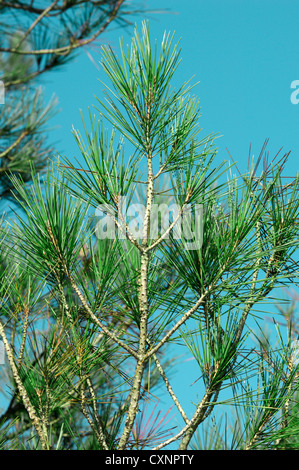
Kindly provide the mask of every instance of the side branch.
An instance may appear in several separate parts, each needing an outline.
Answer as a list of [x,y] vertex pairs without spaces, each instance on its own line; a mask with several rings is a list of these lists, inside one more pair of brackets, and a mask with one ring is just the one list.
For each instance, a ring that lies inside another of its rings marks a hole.
[[55,6],[58,2],[60,0],[54,0],[54,2],[39,15],[27,30],[22,37],[17,45],[14,49],[19,49],[19,48],[23,42],[28,36],[31,32],[36,26],[44,17],[48,15],[48,14]]
[[78,296],[84,308],[89,316],[102,330],[108,336],[116,343],[121,347],[126,350],[129,354],[138,359],[138,354],[129,346],[122,341],[107,328],[97,317],[93,312],[89,306],[84,296],[81,292],[77,285],[66,264],[62,254],[53,234],[52,229],[50,223],[48,223],[48,232],[52,242],[54,246],[57,251],[58,256],[64,271],[66,275],[70,282],[71,286]]
[[157,354],[153,354],[153,357],[157,368],[164,382],[168,392],[180,413],[186,424],[189,424],[190,422],[174,392],[168,379],[163,369],[161,364],[156,355]]
[[20,50],[16,48],[0,48],[0,52],[6,52],[19,54],[24,55],[54,54],[67,55],[80,47],[85,46],[95,41],[107,28],[117,15],[118,12],[125,0],[119,0],[111,12],[107,20],[100,29],[89,38],[83,40],[79,39],[72,40],[68,45],[60,47],[55,48],[34,50],[28,51],[24,50]]
[[0,154],[0,158],[2,158],[4,157],[18,145],[29,133],[29,132],[26,128],[20,135],[6,150],[1,153]]
[[192,418],[181,431],[171,438],[155,447],[153,450],[158,450],[164,447],[177,440],[183,436],[188,436],[183,438],[179,449],[186,449],[184,439],[190,440],[189,435],[192,436],[197,427],[199,422],[204,418],[206,411],[210,405],[210,401],[212,397],[216,390],[212,387],[207,390],[193,417]]
[[179,327],[185,323],[190,316],[194,314],[203,302],[208,293],[210,292],[213,286],[211,284],[201,296],[191,309],[188,310],[182,317],[160,341],[156,346],[152,347],[148,350],[144,360],[146,360],[158,351],[175,332]]
[[8,359],[12,372],[14,379],[25,407],[32,422],[35,428],[40,439],[43,451],[48,449],[47,438],[44,434],[43,429],[40,423],[40,419],[37,414],[32,404],[25,388],[20,377],[16,364],[15,364],[13,352],[11,348],[3,327],[2,323],[0,321],[0,335],[2,338]]

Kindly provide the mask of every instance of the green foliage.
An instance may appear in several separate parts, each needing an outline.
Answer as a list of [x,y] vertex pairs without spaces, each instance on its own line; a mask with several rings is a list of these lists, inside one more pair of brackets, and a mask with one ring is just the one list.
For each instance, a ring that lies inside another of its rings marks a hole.
[[[298,176],[294,180],[291,193],[281,183],[282,162],[264,166],[261,176],[256,176],[256,166],[240,177],[223,178],[230,165],[216,165],[215,136],[202,137],[199,125],[200,110],[188,84],[182,85],[178,91],[172,89],[171,81],[179,62],[179,45],[173,45],[173,36],[165,34],[160,47],[151,41],[148,25],[144,23],[140,34],[136,28],[131,47],[121,41],[119,58],[110,48],[102,47],[102,66],[112,85],[106,89],[106,103],[100,101],[100,119],[90,118],[90,131],[84,123],[85,138],[74,128],[74,134],[85,168],[75,167],[68,158],[48,170],[43,188],[38,176],[32,171],[32,187],[27,189],[22,178],[10,177],[26,218],[18,216],[3,226],[1,249],[7,264],[3,275],[0,331],[5,347],[14,393],[9,407],[2,417],[3,426],[11,425],[4,448],[14,444],[30,449],[161,449],[174,442],[178,449],[197,448],[270,449],[297,447],[292,435],[298,429],[297,392],[298,364],[294,343],[285,340],[278,329],[279,348],[260,340],[258,349],[250,341],[251,321],[260,303],[267,301],[275,288],[295,282],[297,269],[292,256],[298,245]],[[193,359],[197,375],[193,414],[187,417],[185,401],[177,397],[169,376],[174,368],[168,352],[174,344],[183,344]],[[168,422],[168,410],[161,419],[156,403],[148,421],[145,413],[161,387],[170,395],[183,423],[180,429]],[[161,207],[160,219],[165,221],[170,205],[177,205],[167,228],[163,225],[152,238],[151,223],[155,222],[154,209],[159,203]],[[226,422],[223,435],[218,410],[231,405],[236,416],[229,436]],[[114,226],[115,231],[100,232],[97,217]],[[203,237],[190,247],[190,229],[196,236],[199,225]],[[202,207],[199,220],[187,216],[196,214],[197,207]],[[105,119],[113,126],[110,135],[105,127]]]
[[[129,24],[129,14],[140,13],[138,9],[128,10],[126,0],[93,1],[85,0],[60,2],[55,0],[51,3],[25,0],[13,2],[1,1],[0,8],[1,19],[0,28],[0,80],[4,87],[5,101],[0,107],[0,198],[2,207],[7,200],[16,202],[13,196],[14,188],[9,178],[10,174],[22,175],[23,181],[31,182],[31,167],[40,172],[46,168],[47,162],[54,154],[53,144],[49,143],[49,122],[57,110],[57,100],[53,98],[45,105],[42,89],[39,85],[44,74],[59,69],[72,60],[81,48],[93,44],[112,22],[124,27]],[[89,57],[93,60],[88,50]]]

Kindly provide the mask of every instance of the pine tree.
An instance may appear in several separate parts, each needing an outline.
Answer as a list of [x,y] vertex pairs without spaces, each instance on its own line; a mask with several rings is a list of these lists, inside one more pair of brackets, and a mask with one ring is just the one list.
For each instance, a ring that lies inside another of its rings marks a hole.
[[[212,448],[266,449],[278,448],[299,429],[291,411],[297,386],[298,364],[294,342],[284,341],[278,328],[279,347],[252,348],[249,341],[250,317],[256,318],[255,306],[270,299],[275,288],[292,283],[297,277],[297,266],[292,257],[298,245],[298,175],[288,188],[282,185],[281,174],[288,156],[263,166],[262,175],[256,176],[259,161],[240,177],[230,176],[230,166],[222,162],[218,165],[214,134],[202,137],[198,99],[191,94],[192,86],[187,82],[177,90],[170,85],[180,60],[179,44],[173,45],[173,35],[165,33],[161,45],[151,41],[148,25],[144,22],[141,35],[136,27],[132,44],[125,46],[121,40],[119,57],[108,47],[102,47],[102,65],[111,85],[106,84],[106,101],[98,101],[98,118],[91,116],[89,125],[83,122],[85,136],[73,131],[84,162],[84,168],[69,159],[60,159],[48,169],[43,192],[39,176],[32,172],[32,188],[25,187],[21,177],[10,177],[25,216],[3,226],[1,246],[2,254],[8,261],[0,283],[2,303],[0,329],[15,394],[14,412],[3,420],[3,448],[132,450],[148,448],[158,450],[173,444],[180,450],[195,448],[199,433],[207,430]],[[178,398],[170,376],[172,368],[168,350],[174,344],[184,344],[198,370],[193,413],[188,417],[185,401]],[[157,385],[171,397],[183,425],[174,427],[167,410],[159,422],[155,407],[150,420],[146,421],[148,401],[154,399]],[[230,440],[212,432],[221,425],[217,411],[223,404],[233,406],[238,414]],[[19,417],[17,411],[21,403],[27,413]],[[230,395],[222,400],[223,390]]]

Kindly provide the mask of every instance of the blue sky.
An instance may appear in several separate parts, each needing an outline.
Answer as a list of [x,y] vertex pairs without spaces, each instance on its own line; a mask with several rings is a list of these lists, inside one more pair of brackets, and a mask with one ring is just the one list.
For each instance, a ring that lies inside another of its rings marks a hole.
[[[181,38],[181,62],[172,83],[176,87],[194,75],[194,82],[200,82],[192,91],[200,98],[203,134],[218,133],[219,160],[229,159],[226,147],[242,169],[246,168],[250,142],[253,155],[258,155],[265,139],[269,138],[268,147],[270,160],[282,146],[284,152],[292,151],[285,175],[295,175],[297,170],[296,162],[299,150],[298,134],[299,126],[299,105],[291,104],[291,83],[299,78],[298,23],[296,15],[297,2],[289,0],[188,0],[184,2],[177,0],[148,0],[145,4],[150,10],[169,9],[168,13],[150,15],[149,21],[152,38],[160,39],[165,31],[175,31],[177,39]],[[103,71],[98,69],[83,49],[77,59],[58,72],[48,74],[46,81],[47,96],[54,93],[58,96],[61,112],[53,121],[61,127],[51,134],[57,141],[59,150],[68,157],[79,154],[70,132],[72,124],[82,130],[79,107],[86,113],[87,107],[98,104],[95,96],[102,97],[103,86],[98,80],[106,80]],[[123,35],[125,41],[129,42],[133,30],[112,29],[99,39],[109,43],[118,52],[118,37]],[[100,59],[99,54],[93,47],[89,52],[97,64]],[[135,19],[139,27],[144,17]]]
[[[292,151],[284,175],[294,176],[298,170],[299,144],[299,106],[291,103],[291,83],[299,78],[299,34],[297,10],[299,1],[292,0],[167,0],[149,0],[143,3],[149,10],[168,9],[164,14],[154,13],[135,19],[140,28],[143,18],[148,18],[152,38],[161,39],[164,31],[175,31],[177,40],[181,38],[181,63],[171,84],[178,87],[195,74],[194,81],[200,82],[192,91],[199,97],[202,110],[201,125],[203,134],[218,133],[218,161],[228,160],[228,149],[242,171],[246,168],[250,143],[254,155],[258,155],[265,140],[269,138],[268,150],[270,161],[282,146],[284,152]],[[59,99],[60,113],[52,120],[52,124],[59,127],[51,132],[51,141],[55,142],[60,153],[70,158],[79,157],[79,152],[71,132],[72,125],[83,131],[79,109],[87,116],[87,108],[97,104],[96,96],[103,99],[103,86],[98,80],[105,80],[104,72],[94,64],[101,59],[95,47],[88,50],[94,59],[94,63],[83,49],[77,58],[58,71],[50,74],[42,81],[47,99],[54,93]],[[179,396],[196,400],[196,390],[190,386],[191,378],[186,385],[185,374],[189,371],[192,377],[192,367],[191,360],[178,369],[175,390]],[[100,43],[108,43],[118,52],[118,38],[124,35],[124,40],[129,43],[133,30],[124,31],[113,27],[100,38]],[[169,405],[166,399],[165,408]]]

